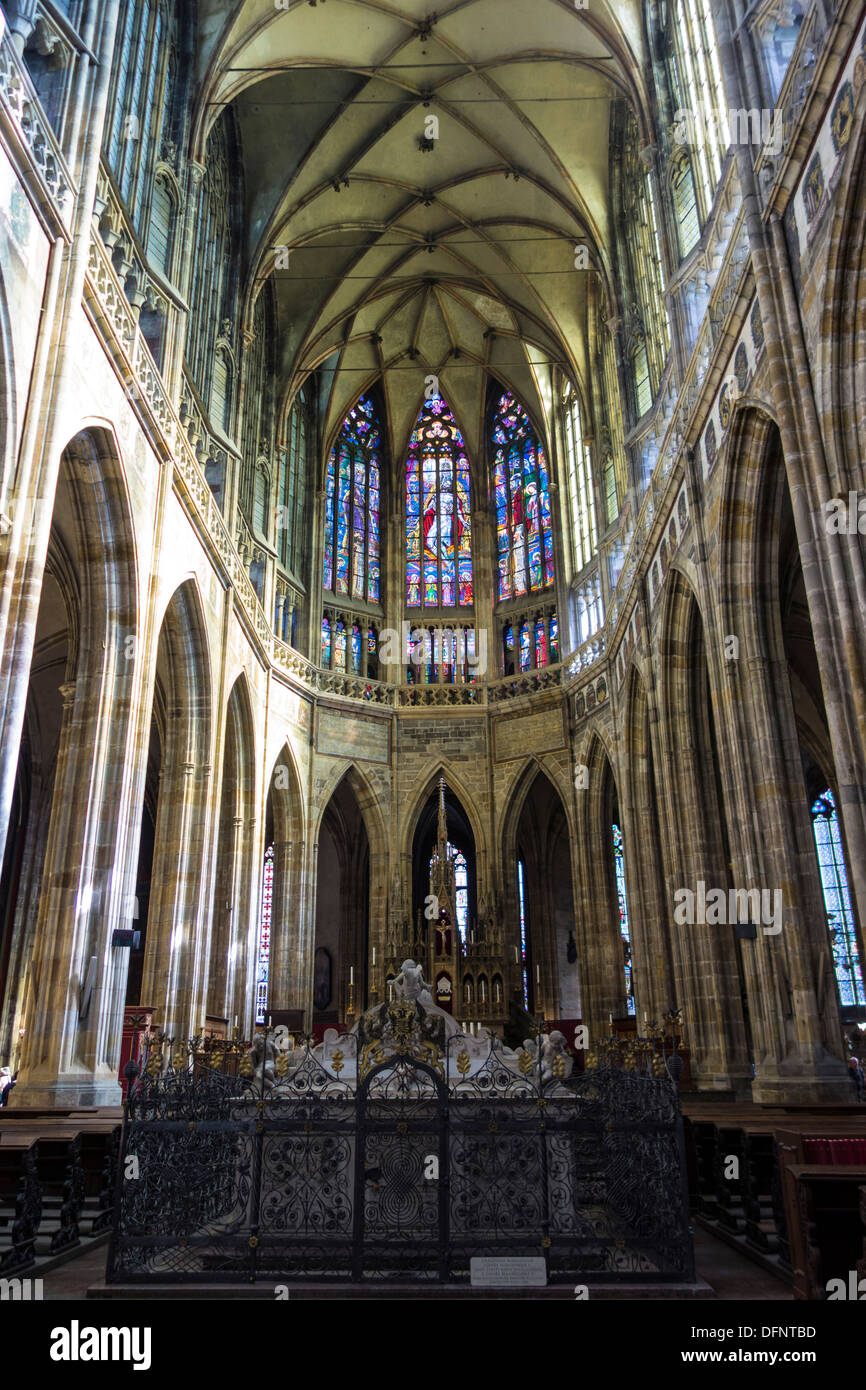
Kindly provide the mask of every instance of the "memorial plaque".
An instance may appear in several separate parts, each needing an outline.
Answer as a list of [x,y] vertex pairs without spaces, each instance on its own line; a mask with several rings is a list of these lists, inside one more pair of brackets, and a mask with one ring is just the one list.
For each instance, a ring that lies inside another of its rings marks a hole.
[[546,1260],[542,1257],[472,1257],[470,1263],[471,1285],[475,1287],[543,1287],[547,1285]]

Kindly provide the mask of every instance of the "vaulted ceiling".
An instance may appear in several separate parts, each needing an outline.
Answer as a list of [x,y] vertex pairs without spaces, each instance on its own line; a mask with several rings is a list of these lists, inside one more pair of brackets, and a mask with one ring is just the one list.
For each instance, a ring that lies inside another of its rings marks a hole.
[[212,119],[230,102],[238,118],[244,168],[246,258],[251,292],[274,274],[282,371],[290,391],[315,367],[323,367],[330,392],[324,426],[327,440],[363,386],[382,375],[394,447],[402,449],[424,394],[424,378],[436,373],[472,448],[477,447],[483,417],[483,388],[488,368],[519,392],[543,429],[549,420],[554,365],[587,379],[587,273],[575,268],[575,246],[586,245],[591,266],[610,285],[609,138],[611,101],[624,96],[639,113],[645,108],[641,71],[645,63],[639,0],[595,0],[584,10],[570,0],[443,0],[434,16],[427,0],[292,0],[288,10],[257,0],[230,7],[206,1],[200,6],[201,103],[197,142],[201,156]]

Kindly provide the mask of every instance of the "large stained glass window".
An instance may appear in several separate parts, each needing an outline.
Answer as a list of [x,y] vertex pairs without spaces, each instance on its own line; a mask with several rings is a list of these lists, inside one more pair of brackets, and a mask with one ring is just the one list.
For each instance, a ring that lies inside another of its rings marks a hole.
[[523,407],[510,392],[505,392],[498,401],[493,424],[494,476],[497,517],[499,580],[499,599],[507,599],[544,588],[553,582],[554,572],[548,477],[544,453]]
[[847,872],[833,792],[828,788],[812,805],[812,820],[839,999],[842,1008],[866,1006],[866,994],[850,896]]
[[470,488],[469,467],[464,441],[448,405],[440,394],[425,401],[409,443],[406,465],[407,540],[406,561],[407,606],[433,608],[471,605],[473,601]]
[[620,827],[615,822],[612,827],[615,875],[622,943],[628,1014],[634,1016],[636,1009],[633,987],[630,931],[625,878],[623,839]]
[[525,877],[525,870],[523,860],[518,859],[518,894],[521,949],[521,963],[524,1006],[527,1011],[529,1010],[528,961],[527,956],[527,927]]
[[265,852],[263,878],[262,899],[257,967],[256,986],[255,1021],[259,1024],[265,1023],[268,995],[269,954],[272,910],[274,864],[274,847],[271,843]]
[[379,531],[381,433],[375,408],[370,397],[362,396],[346,417],[328,462],[326,488],[326,511],[323,584],[326,590],[378,603],[380,578]]

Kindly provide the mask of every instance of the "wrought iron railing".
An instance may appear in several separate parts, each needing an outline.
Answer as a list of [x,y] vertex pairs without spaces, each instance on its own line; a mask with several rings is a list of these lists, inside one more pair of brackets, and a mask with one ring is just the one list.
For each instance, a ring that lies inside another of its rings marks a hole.
[[389,1052],[375,1034],[331,1035],[327,1047],[306,1041],[293,1052],[275,1052],[264,1033],[246,1054],[238,1043],[220,1044],[236,1062],[222,1071],[204,1064],[198,1039],[189,1054],[163,1038],[133,1082],[122,1137],[115,1221],[106,1274],[109,1284],[292,1282],[468,1282],[473,1258],[537,1257],[551,1282],[688,1282],[694,1278],[677,1089],[659,1057],[603,1048],[593,1069],[567,1079],[564,1059],[545,1068],[542,1044],[509,1055],[490,1034],[488,1054],[479,1058],[478,1041],[459,1034],[444,1043],[422,1029],[404,1035]]

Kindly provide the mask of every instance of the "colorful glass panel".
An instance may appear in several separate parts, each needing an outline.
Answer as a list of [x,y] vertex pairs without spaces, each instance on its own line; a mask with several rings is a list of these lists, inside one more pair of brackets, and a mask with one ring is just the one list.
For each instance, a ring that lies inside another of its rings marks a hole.
[[543,589],[554,582],[554,566],[548,472],[544,453],[524,408],[509,390],[500,397],[493,420],[494,492],[497,526],[497,547],[500,600]]
[[839,999],[841,1007],[866,1006],[866,992],[850,895],[848,878],[834,797],[829,787],[812,805],[812,820]]
[[378,603],[380,578],[379,531],[381,433],[374,405],[369,397],[361,397],[345,418],[338,438],[329,458],[326,474],[326,502],[323,583],[326,590]]
[[256,983],[256,1023],[265,1023],[268,995],[269,954],[272,911],[274,865],[274,847],[272,843],[267,847],[264,860],[262,898]]
[[425,401],[409,443],[406,464],[406,597],[408,606],[430,608],[467,606],[473,603],[471,543],[471,513],[469,467],[464,441],[446,401],[438,394]]
[[346,670],[346,647],[347,641],[345,625],[342,620],[338,620],[335,626],[334,637],[334,669],[341,670]]
[[622,943],[628,1014],[633,1016],[637,1010],[633,993],[630,931],[625,878],[623,839],[620,827],[615,822],[612,826],[615,874]]
[[525,882],[525,873],[523,861],[518,859],[518,888],[522,975],[524,1006],[529,1011],[529,996],[527,946],[527,928]]
[[532,669],[532,642],[530,632],[530,627],[528,622],[522,622],[520,629],[519,643],[520,649],[520,667],[521,671],[526,671]]
[[329,669],[331,660],[331,624],[328,617],[324,616],[322,620],[321,641],[321,666]]

